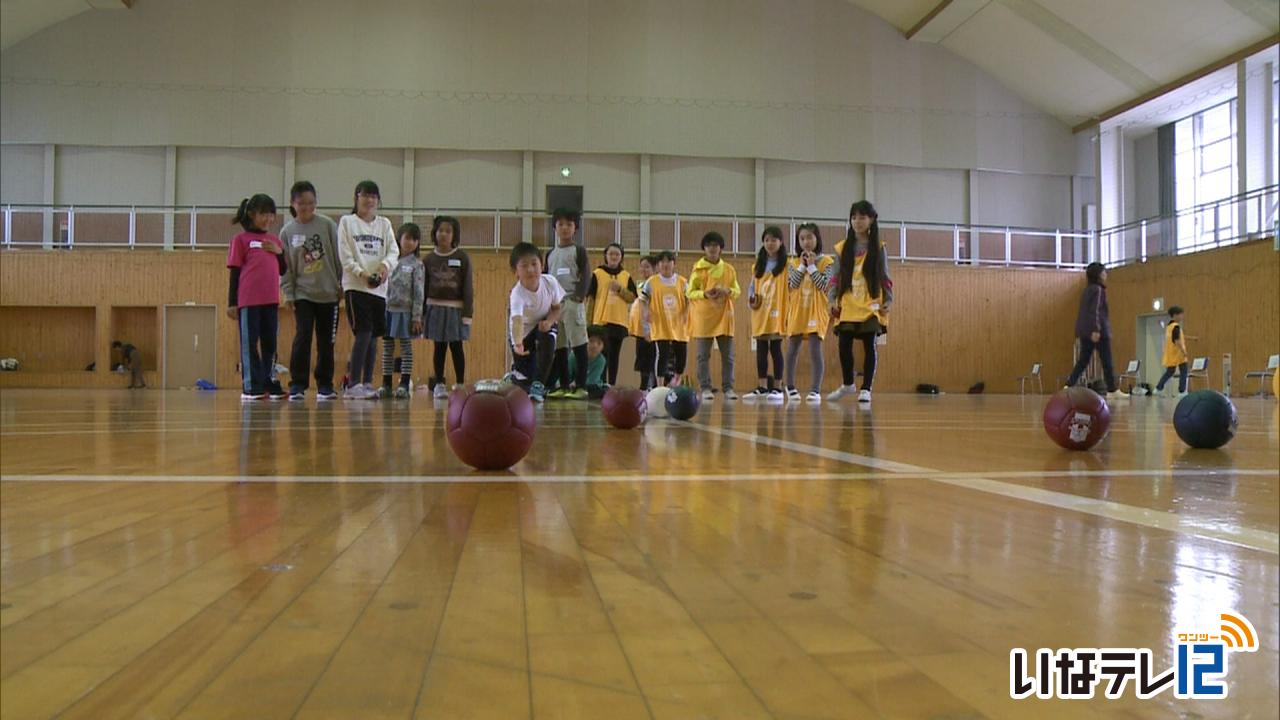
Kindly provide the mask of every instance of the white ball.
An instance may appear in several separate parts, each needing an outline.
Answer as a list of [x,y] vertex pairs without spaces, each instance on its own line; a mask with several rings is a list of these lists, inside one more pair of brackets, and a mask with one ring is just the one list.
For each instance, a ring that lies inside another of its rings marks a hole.
[[664,386],[651,389],[647,395],[648,417],[664,418],[668,417],[665,406],[665,399],[670,389]]

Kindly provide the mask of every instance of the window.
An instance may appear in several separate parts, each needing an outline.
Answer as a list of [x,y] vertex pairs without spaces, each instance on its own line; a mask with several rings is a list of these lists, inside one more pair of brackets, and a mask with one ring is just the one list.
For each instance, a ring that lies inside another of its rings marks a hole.
[[[1232,239],[1236,234],[1236,207],[1230,203],[1213,204],[1236,194],[1236,103],[1233,99],[1178,121],[1175,125],[1175,182],[1176,208],[1179,213],[1177,225],[1177,247],[1180,253],[1202,245]],[[1198,206],[1203,206],[1193,212],[1182,213]]]

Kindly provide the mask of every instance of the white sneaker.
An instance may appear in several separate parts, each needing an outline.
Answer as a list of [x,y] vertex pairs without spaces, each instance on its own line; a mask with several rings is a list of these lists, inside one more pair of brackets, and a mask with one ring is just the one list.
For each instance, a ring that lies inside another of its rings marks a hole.
[[738,400],[739,398],[738,394],[731,388],[724,390],[723,395],[726,401],[731,401]]
[[744,394],[742,398],[744,402],[752,402],[765,397],[768,395],[768,391],[762,387],[758,387]]
[[240,395],[242,401],[254,401],[263,399],[265,397],[265,393],[259,393],[255,394],[242,392],[241,397]]
[[358,384],[348,388],[343,395],[344,399],[357,400],[377,399],[377,391],[369,384]]
[[766,399],[770,402],[779,403],[784,401],[785,396],[782,390],[776,388],[769,391]]
[[855,386],[851,385],[843,386],[843,385],[827,395],[827,401],[838,401],[845,396],[855,394]]
[[858,392],[857,402],[862,403],[871,403],[871,392],[868,390],[862,390]]
[[802,397],[798,390],[793,387],[787,389],[787,399],[791,402],[801,402]]
[[713,402],[715,398],[715,395],[713,391],[708,389],[702,391],[701,397],[703,402]]
[[1189,394],[1187,391],[1181,391],[1183,392],[1178,392],[1174,397],[1178,399],[1185,397]]
[[432,394],[434,399],[449,399],[450,392],[443,382],[438,382]]
[[815,391],[812,391],[807,394],[805,398],[806,402],[811,403],[818,404],[822,402],[822,397],[820,393]]

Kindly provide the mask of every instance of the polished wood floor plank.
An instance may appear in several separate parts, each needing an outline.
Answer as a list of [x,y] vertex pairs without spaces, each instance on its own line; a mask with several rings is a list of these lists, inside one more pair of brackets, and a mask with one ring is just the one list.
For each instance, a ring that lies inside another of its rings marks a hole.
[[[873,407],[711,403],[690,423],[654,420],[634,432],[609,429],[592,403],[560,402],[541,407],[534,449],[511,473],[473,474],[447,448],[442,403],[240,403],[232,393],[12,390],[0,397],[0,713],[7,718],[263,717],[336,718],[920,718],[1231,718],[1276,716],[1280,657],[1280,409],[1271,399],[1238,398],[1239,435],[1221,451],[1188,451],[1171,429],[1172,400],[1125,397],[1113,403],[1112,434],[1091,453],[1068,453],[1049,443],[1039,423],[1044,396],[878,396]],[[1158,669],[1173,665],[1179,632],[1227,608],[1247,615],[1259,633],[1260,651],[1231,655],[1231,697],[1219,702],[1157,698],[1073,703],[1008,698],[1010,647],[1150,647]]]

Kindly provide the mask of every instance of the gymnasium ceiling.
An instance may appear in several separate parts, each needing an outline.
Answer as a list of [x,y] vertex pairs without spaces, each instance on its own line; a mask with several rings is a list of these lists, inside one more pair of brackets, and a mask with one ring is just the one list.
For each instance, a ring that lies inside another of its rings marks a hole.
[[[977,65],[1031,103],[1072,125],[1081,123],[1258,42],[1275,37],[1280,29],[1280,0],[846,0],[888,22],[916,42],[935,43]],[[0,0],[0,50],[83,11],[127,9],[135,0]]]

